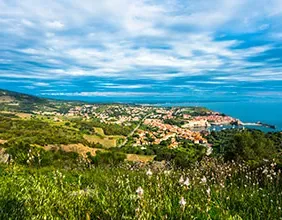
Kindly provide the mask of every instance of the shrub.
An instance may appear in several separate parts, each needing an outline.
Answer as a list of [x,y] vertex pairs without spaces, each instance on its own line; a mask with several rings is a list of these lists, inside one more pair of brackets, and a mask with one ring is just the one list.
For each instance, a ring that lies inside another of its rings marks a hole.
[[91,163],[97,166],[98,165],[117,165],[121,163],[126,159],[126,155],[125,154],[120,152],[116,152],[112,151],[113,152],[107,152],[97,151],[96,154],[96,156],[92,156],[88,151],[87,155],[89,160],[90,158]]

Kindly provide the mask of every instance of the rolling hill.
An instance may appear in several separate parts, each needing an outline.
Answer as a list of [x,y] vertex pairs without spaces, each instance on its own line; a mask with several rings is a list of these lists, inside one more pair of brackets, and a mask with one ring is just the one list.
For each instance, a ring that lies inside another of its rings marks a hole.
[[35,111],[51,111],[64,112],[66,111],[74,105],[76,104],[76,102],[64,101],[55,100],[37,97],[32,95],[24,94],[16,92],[0,89],[0,111],[7,111],[20,112],[31,113]]

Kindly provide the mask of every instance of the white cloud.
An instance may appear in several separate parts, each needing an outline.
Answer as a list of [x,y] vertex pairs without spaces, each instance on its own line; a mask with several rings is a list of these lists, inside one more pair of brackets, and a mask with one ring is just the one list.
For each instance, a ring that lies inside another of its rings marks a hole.
[[152,86],[150,85],[141,84],[127,85],[120,84],[108,83],[103,83],[99,85],[102,86],[100,87],[111,89],[136,89],[145,88],[149,88]]
[[166,96],[174,96],[174,94],[166,94],[154,92],[83,92],[65,93],[60,92],[56,93],[41,93],[41,95],[56,96],[72,96],[91,97],[140,97],[155,96],[159,95]]
[[[244,42],[253,39],[236,38],[236,34],[241,34],[267,31],[266,40],[281,39],[282,27],[280,23],[282,9],[281,1],[277,0],[220,0],[210,1],[200,0],[182,1],[166,0],[161,2],[141,0],[107,0],[101,1],[85,0],[53,1],[48,3],[48,11],[46,7],[46,2],[42,0],[8,1],[0,0],[0,27],[6,39],[0,42],[0,49],[7,51],[15,51],[14,55],[7,54],[4,60],[0,55],[0,63],[10,60],[14,60],[12,70],[0,70],[0,77],[35,79],[55,79],[93,77],[110,80],[123,79],[129,80],[136,79],[145,79],[151,81],[163,81],[181,77],[201,76],[210,78],[212,74],[217,74],[212,81],[203,83],[208,84],[222,84],[234,81],[250,81],[281,80],[281,68],[267,68],[266,60],[256,61],[250,59],[263,54],[276,47],[273,43],[243,47]],[[141,89],[148,85],[139,84],[126,86],[120,84],[104,85],[105,89]],[[40,83],[35,86],[46,87],[50,85]],[[17,52],[25,53],[23,55],[15,54]],[[203,82],[194,81],[195,85]]]
[[32,84],[35,86],[42,87],[48,87],[51,85],[49,83],[41,82],[37,82]]
[[29,27],[34,27],[34,23],[26,19],[22,19],[22,24]]
[[50,22],[46,22],[46,26],[52,29],[60,29],[64,28],[65,25],[61,22],[59,21],[50,21],[52,22],[48,21]]

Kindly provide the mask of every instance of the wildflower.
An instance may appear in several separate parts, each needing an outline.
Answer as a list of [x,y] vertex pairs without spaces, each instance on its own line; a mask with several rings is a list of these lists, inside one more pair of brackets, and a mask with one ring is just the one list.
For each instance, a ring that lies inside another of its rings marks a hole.
[[208,195],[209,198],[210,196],[211,190],[209,186],[208,189],[206,191]]
[[144,192],[144,189],[143,191],[142,187],[139,186],[136,191],[137,194],[139,198],[143,196]]
[[184,183],[184,179],[182,175],[179,180],[179,184],[183,185],[182,184]]
[[205,184],[207,181],[206,177],[204,175],[201,180],[201,183]]
[[151,170],[149,169],[146,173],[146,175],[151,176],[153,175],[151,174],[153,174]]
[[276,163],[271,163],[271,166],[272,168],[276,166]]
[[210,147],[208,147],[206,152],[206,156],[208,156],[212,154],[213,149]]
[[185,197],[181,197],[180,201],[179,202],[180,205],[183,209],[185,207],[186,203],[185,199],[183,198]]
[[186,178],[185,182],[183,182],[183,185],[188,187],[190,184],[189,178]]
[[170,175],[171,171],[169,170],[165,170],[164,173],[166,175]]
[[271,175],[267,175],[267,179],[268,177],[271,181],[273,178]]

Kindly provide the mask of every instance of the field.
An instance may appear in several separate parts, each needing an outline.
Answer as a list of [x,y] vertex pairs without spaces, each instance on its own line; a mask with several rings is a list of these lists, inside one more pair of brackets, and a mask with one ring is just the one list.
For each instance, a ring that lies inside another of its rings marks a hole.
[[104,132],[102,128],[96,128],[96,127],[94,128],[96,135],[84,135],[84,138],[88,141],[92,143],[97,143],[102,144],[105,148],[116,147],[119,139],[120,140],[125,138],[124,136],[112,135],[105,135]]
[[127,166],[112,168],[95,167],[83,171],[75,170],[33,169],[29,169],[18,166],[4,167],[0,170],[0,219],[231,219],[281,219],[282,192],[281,173],[277,172],[274,165],[251,171],[247,166],[232,163],[228,164],[220,164],[212,160],[207,160],[193,168],[181,171],[171,168],[167,169],[139,168]]
[[83,145],[84,144],[70,144],[68,145],[48,145],[44,147],[45,150],[49,150],[56,149],[56,150],[60,149],[66,152],[74,152],[78,153],[85,158],[87,157],[87,153],[90,152],[91,154],[91,155],[95,156],[97,150],[104,151],[103,149],[93,148],[88,147]]
[[153,161],[153,160],[155,156],[140,155],[134,154],[127,154],[127,160],[130,161],[138,161],[146,163],[152,161]]
[[11,97],[9,96],[0,96],[0,103],[9,103],[13,101],[15,100]]
[[102,136],[105,136],[104,131],[102,128],[95,127],[94,129],[96,133]]
[[13,114],[18,117],[24,119],[29,119],[31,116],[31,114],[25,113],[12,112],[6,111],[0,111],[0,114]]

